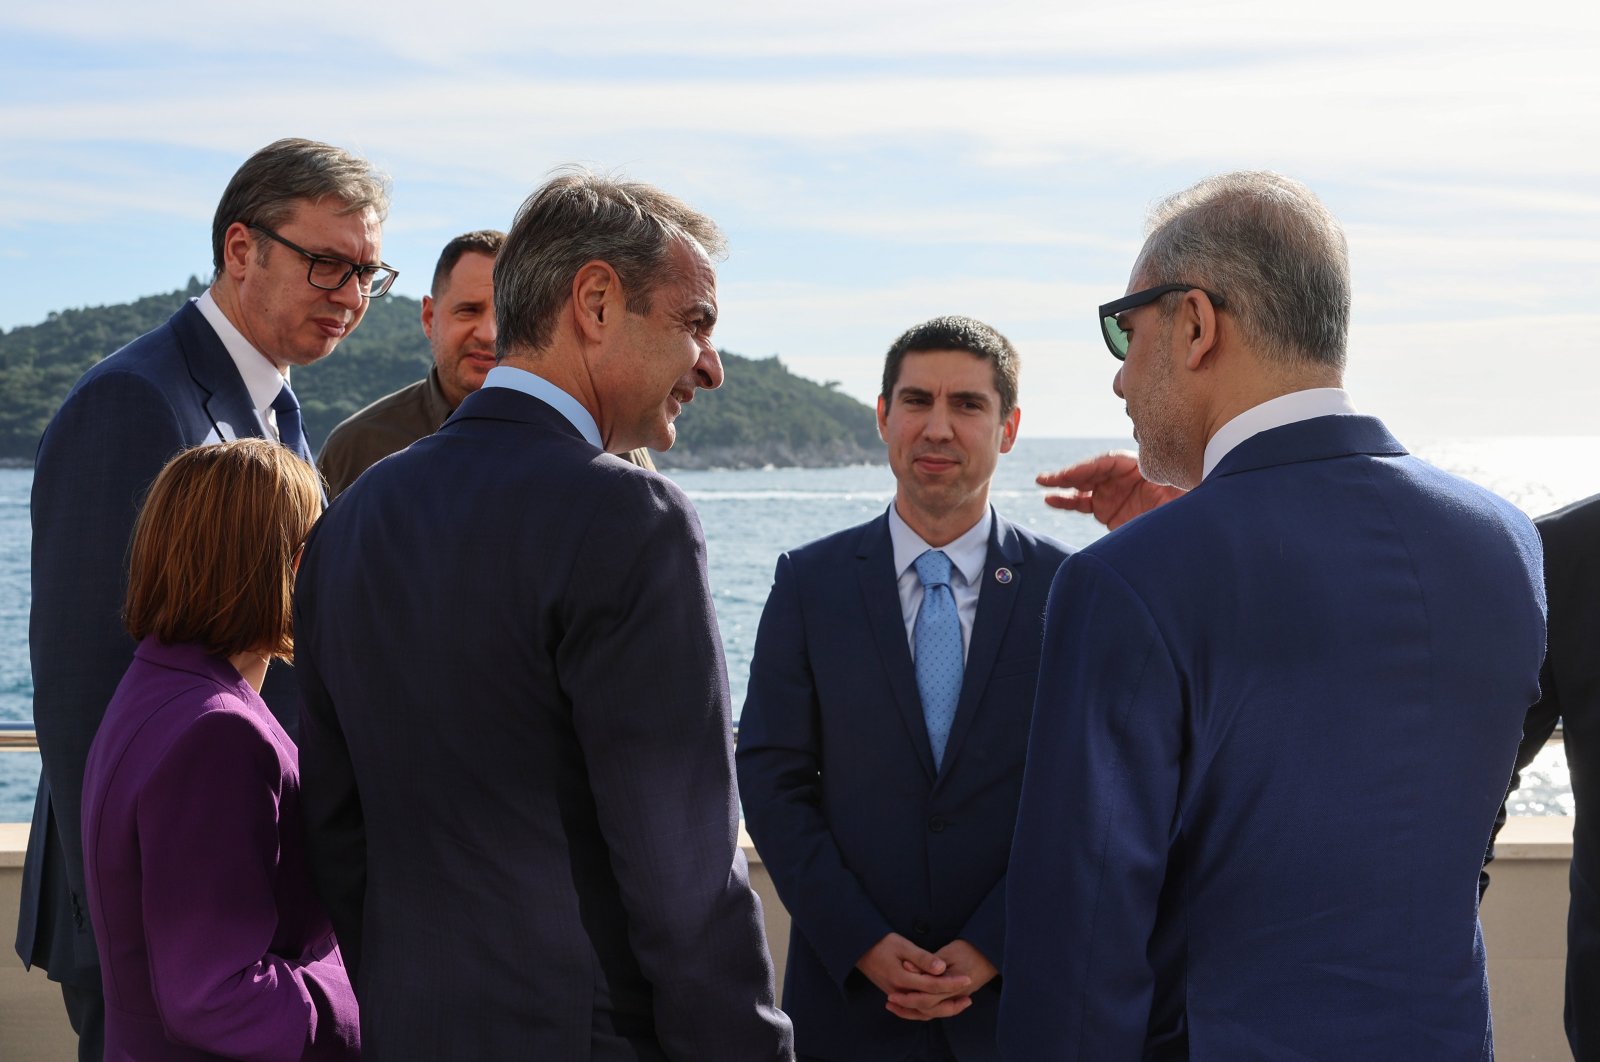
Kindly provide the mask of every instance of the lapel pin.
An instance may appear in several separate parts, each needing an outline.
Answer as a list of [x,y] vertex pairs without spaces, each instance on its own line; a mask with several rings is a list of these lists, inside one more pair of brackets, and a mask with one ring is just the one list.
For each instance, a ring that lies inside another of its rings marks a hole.
[[1003,585],[1009,584],[1013,579],[1013,573],[1008,567],[998,567],[994,573],[994,577],[997,582]]

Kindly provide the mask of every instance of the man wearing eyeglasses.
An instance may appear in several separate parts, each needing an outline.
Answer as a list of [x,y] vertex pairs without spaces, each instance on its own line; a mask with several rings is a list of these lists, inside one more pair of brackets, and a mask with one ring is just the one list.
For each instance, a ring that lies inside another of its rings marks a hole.
[[[215,277],[209,289],[157,328],[87,370],[47,426],[37,453],[32,495],[32,603],[30,638],[35,720],[43,767],[26,860],[16,949],[26,965],[40,965],[61,986],[83,1060],[102,1056],[104,1009],[96,947],[84,900],[80,802],[85,758],[104,710],[130,661],[136,644],[121,627],[125,553],[136,513],[148,485],[171,456],[190,446],[248,436],[275,438],[310,461],[297,399],[289,385],[289,371],[324,357],[359,324],[371,299],[386,293],[396,273],[380,260],[380,226],[387,209],[387,185],[367,161],[330,145],[294,138],[273,143],[246,160],[225,189],[211,227]],[[292,735],[298,727],[298,697],[291,673],[275,664],[260,692]]]
[[1350,298],[1346,244],[1338,224],[1305,186],[1268,172],[1213,177],[1157,205],[1126,296],[1100,307],[1100,329],[1119,366],[1112,386],[1132,419],[1144,481],[1187,491],[1071,556],[1058,574],[1046,614],[1043,658],[1008,883],[1007,936],[999,1037],[1004,1056],[1021,1059],[1485,1058],[1493,1052],[1477,901],[1478,872],[1529,705],[1538,697],[1545,628],[1538,537],[1529,521],[1501,498],[1411,457],[1376,418],[1357,414],[1342,386]]

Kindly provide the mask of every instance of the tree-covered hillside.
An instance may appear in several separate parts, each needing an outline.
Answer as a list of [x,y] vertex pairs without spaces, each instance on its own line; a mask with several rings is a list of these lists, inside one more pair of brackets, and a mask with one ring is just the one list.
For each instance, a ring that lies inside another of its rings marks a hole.
[[[663,468],[837,464],[882,459],[871,409],[838,391],[791,374],[776,358],[749,360],[724,351],[726,382],[717,392],[700,392],[679,418],[679,445],[658,459]],[[203,292],[205,284],[193,277],[183,289],[124,304],[60,311],[41,323],[0,333],[0,459],[31,461],[44,427],[74,382],[87,368],[134,338],[160,325],[187,299]],[[373,400],[423,376],[432,356],[420,326],[420,303],[393,295],[374,301],[359,327],[326,360],[294,371],[295,391],[303,407],[307,436],[315,449],[337,422]]]
[[654,457],[662,468],[797,466],[814,467],[884,460],[883,444],[878,438],[874,410],[834,388],[792,374],[776,356],[755,361],[722,351],[725,383],[716,391],[700,391],[679,416],[677,441],[672,450]]

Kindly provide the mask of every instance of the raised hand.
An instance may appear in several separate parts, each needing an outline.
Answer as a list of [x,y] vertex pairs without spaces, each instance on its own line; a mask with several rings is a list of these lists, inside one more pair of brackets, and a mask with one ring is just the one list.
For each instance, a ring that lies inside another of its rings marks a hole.
[[1184,494],[1182,488],[1150,483],[1140,473],[1136,454],[1125,452],[1109,452],[1054,472],[1039,473],[1035,481],[1042,487],[1061,489],[1061,493],[1047,494],[1044,501],[1052,507],[1089,514],[1110,529],[1115,529],[1135,517]]

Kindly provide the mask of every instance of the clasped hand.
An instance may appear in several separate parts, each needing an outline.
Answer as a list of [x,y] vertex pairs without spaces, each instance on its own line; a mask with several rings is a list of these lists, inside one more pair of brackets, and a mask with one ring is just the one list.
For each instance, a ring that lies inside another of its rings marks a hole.
[[886,995],[886,1009],[902,1019],[923,1021],[954,1016],[971,1005],[971,995],[997,975],[998,971],[978,950],[964,940],[955,940],[935,952],[928,952],[897,933],[889,933],[858,961],[857,968]]

